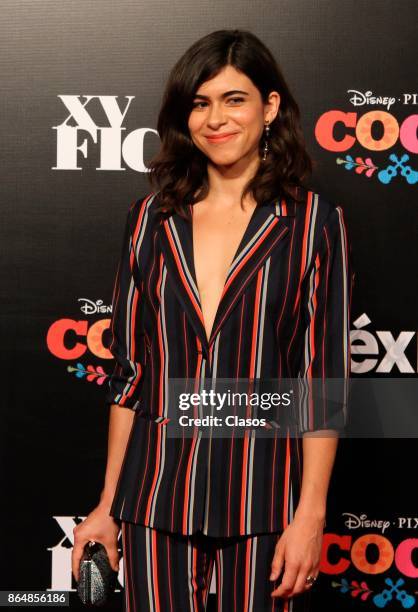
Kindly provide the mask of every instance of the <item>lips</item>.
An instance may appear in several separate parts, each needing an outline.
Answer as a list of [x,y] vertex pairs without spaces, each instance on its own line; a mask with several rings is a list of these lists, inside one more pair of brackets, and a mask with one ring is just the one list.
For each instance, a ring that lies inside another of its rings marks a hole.
[[209,142],[213,143],[224,142],[228,140],[234,136],[237,135],[237,131],[233,133],[228,133],[210,136],[206,136],[206,138]]

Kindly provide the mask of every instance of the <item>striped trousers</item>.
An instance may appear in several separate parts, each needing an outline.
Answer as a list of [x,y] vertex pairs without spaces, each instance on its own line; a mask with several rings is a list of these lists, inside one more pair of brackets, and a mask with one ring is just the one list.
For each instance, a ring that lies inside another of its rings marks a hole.
[[121,522],[124,571],[124,612],[200,612],[206,609],[214,567],[216,574],[216,599],[218,612],[309,612],[311,591],[286,599],[269,595],[280,582],[268,580],[278,534],[270,533],[222,538],[207,536],[200,532],[190,535],[182,535],[128,522]]

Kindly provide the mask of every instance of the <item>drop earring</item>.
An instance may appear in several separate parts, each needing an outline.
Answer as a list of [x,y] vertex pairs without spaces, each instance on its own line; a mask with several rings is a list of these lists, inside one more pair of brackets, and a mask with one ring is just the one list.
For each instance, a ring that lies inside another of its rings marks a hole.
[[264,129],[264,146],[262,160],[266,161],[267,156],[269,149],[269,140],[270,128],[268,120],[265,124]]

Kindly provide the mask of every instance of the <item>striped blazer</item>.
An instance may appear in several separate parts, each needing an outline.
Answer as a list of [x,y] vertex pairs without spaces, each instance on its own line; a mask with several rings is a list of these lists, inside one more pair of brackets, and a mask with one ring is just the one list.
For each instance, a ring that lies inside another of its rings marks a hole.
[[106,402],[134,410],[135,414],[110,513],[115,518],[183,534],[190,534],[201,529],[208,536],[227,536],[282,531],[292,519],[300,493],[302,473],[302,437],[305,432],[329,428],[328,413],[322,403],[309,408],[303,416],[301,436],[221,438],[199,436],[176,438],[167,436],[167,385],[170,378],[269,378],[324,377],[348,379],[350,366],[349,336],[352,278],[347,230],[341,207],[333,205],[317,193],[300,188],[303,198],[302,204],[280,194],[276,199],[255,209],[231,264],[209,338],[205,332],[194,267],[191,222],[175,213],[163,219],[155,210],[159,194],[152,193],[133,202],[129,209],[113,293],[110,349],[116,361],[108,383]]

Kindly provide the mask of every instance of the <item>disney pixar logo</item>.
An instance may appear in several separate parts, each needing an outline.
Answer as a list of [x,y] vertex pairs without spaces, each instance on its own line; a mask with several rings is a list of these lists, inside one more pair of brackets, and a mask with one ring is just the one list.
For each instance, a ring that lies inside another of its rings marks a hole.
[[386,106],[387,110],[397,102],[401,102],[404,105],[418,105],[418,93],[405,93],[401,96],[397,98],[393,96],[381,95],[373,95],[373,91],[366,91],[365,93],[355,90],[349,89],[348,93],[352,94],[350,101],[354,106],[359,106],[370,105],[368,106],[381,105]]
[[[414,112],[401,120],[391,112],[377,108],[364,113],[336,109],[328,110],[319,117],[314,128],[316,140],[323,149],[337,153],[348,151],[359,145],[371,153],[365,157],[348,153],[343,157],[336,157],[336,163],[344,169],[367,178],[376,177],[382,184],[389,184],[395,179],[402,179],[410,185],[418,184],[418,171],[409,164],[410,154],[418,154],[418,140],[417,136],[418,114]],[[418,93],[405,94],[398,98],[386,96],[374,96],[370,90],[364,94],[355,90],[347,90],[351,95],[350,102],[355,107],[380,105],[389,109],[397,100],[405,106],[418,104]],[[373,154],[385,152],[399,145],[408,153],[393,151],[377,165],[372,158]]]

